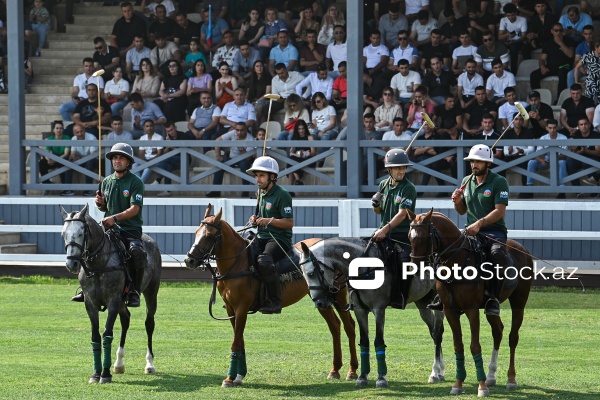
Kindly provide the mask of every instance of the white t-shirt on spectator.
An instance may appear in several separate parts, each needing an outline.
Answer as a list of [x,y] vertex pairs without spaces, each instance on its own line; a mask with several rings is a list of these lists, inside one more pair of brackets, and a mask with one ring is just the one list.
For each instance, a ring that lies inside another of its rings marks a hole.
[[[140,146],[138,149],[144,151],[144,157],[147,161],[152,159],[157,156],[157,151],[164,148],[156,146],[152,147]],[[144,135],[140,137],[139,141],[160,141],[164,140],[161,135],[155,132],[152,136],[152,139],[149,139],[148,134],[144,134]]]
[[458,76],[458,86],[462,88],[462,94],[469,96],[474,96],[476,87],[485,85],[483,77],[480,74],[476,73],[474,75],[470,80],[466,71]]
[[333,70],[338,72],[338,67],[339,63],[343,61],[347,61],[347,42],[340,44],[330,43],[327,47],[326,54],[326,58],[332,60],[333,64]]
[[111,80],[106,83],[104,92],[106,93],[110,93],[112,95],[119,95],[123,92],[125,92],[129,93],[130,89],[130,85],[128,81],[125,79],[120,79],[118,83],[115,83],[113,78],[113,80]]
[[409,70],[409,74],[405,77],[400,73],[398,73],[392,77],[390,86],[393,89],[397,90],[400,98],[410,98],[413,93],[415,82],[418,86],[422,81],[420,74],[415,71]]
[[[417,31],[417,41],[421,41],[425,40],[430,37],[431,31],[437,28],[437,21],[431,17],[430,17],[427,23],[423,25],[417,20],[414,21],[410,32]],[[407,12],[408,14],[408,9]]]
[[100,89],[104,89],[104,81],[102,77],[93,77],[87,78],[84,73],[77,75],[74,79],[73,86],[79,87],[79,92],[78,97],[83,98],[88,98],[86,88],[87,84],[96,84]]
[[504,89],[508,87],[516,87],[516,83],[514,75],[508,71],[504,71],[502,76],[498,77],[495,73],[489,76],[487,81],[486,88],[488,90],[493,90],[495,96],[500,97],[504,96]]
[[316,121],[316,126],[318,130],[322,130],[328,127],[330,123],[330,117],[337,115],[335,110],[332,106],[328,106],[320,111],[316,109],[312,111],[312,119]]
[[517,35],[513,37],[507,37],[507,41],[514,41],[520,39],[523,35],[523,34],[527,32],[528,28],[527,21],[525,17],[517,16],[514,23],[510,21],[507,17],[503,17],[500,21],[499,29],[510,33],[515,32]]
[[406,14],[408,15],[412,14],[416,14],[423,9],[423,7],[429,6],[429,0],[406,0],[405,2]]
[[371,44],[364,47],[363,52],[363,56],[366,57],[366,68],[373,68],[381,62],[381,56],[389,56],[389,50],[385,45],[381,44],[379,46],[375,47]]

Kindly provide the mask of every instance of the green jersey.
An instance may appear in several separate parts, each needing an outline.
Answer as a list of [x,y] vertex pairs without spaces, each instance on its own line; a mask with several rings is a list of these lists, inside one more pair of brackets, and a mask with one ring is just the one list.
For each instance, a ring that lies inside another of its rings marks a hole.
[[[46,146],[46,150],[57,156],[62,156],[64,153],[66,148],[70,148],[72,146]],[[64,133],[60,139],[56,139],[55,135],[49,137],[45,140],[71,140],[71,137],[65,134]]]
[[[275,183],[272,188],[266,193],[262,193],[261,197],[258,216],[264,218],[273,218],[277,219],[286,218],[293,218],[292,198],[288,191]],[[291,247],[292,243],[292,229],[282,229],[269,225],[259,229],[258,234],[259,239],[271,239],[271,234],[276,239],[285,242]]]
[[[484,217],[494,210],[496,204],[501,204],[508,205],[509,191],[509,185],[506,179],[490,170],[485,180],[481,184],[477,184],[476,178],[471,179],[464,191],[464,199],[467,206],[467,221],[469,225]],[[480,230],[485,231],[500,230],[507,234],[507,230],[504,218],[501,219],[492,224],[485,226]],[[463,185],[468,178],[464,177]]]
[[128,220],[118,221],[118,225],[124,230],[141,236],[143,223],[142,217],[142,213],[144,190],[144,184],[141,179],[129,171],[122,178],[118,178],[114,173],[110,175],[103,180],[101,190],[106,201],[107,209],[105,216],[108,216],[120,213],[128,209],[133,205],[138,205],[140,209],[137,215]]
[[[402,181],[397,182],[396,186],[386,185],[387,180],[380,181],[379,190],[380,192],[384,186],[383,193],[384,195],[381,202],[381,221],[380,228],[388,224],[401,209],[408,209],[414,212],[416,204],[416,200],[417,194],[415,186],[405,177]],[[405,218],[398,226],[394,228],[390,234],[391,238],[397,240],[406,240],[410,226],[409,218]]]

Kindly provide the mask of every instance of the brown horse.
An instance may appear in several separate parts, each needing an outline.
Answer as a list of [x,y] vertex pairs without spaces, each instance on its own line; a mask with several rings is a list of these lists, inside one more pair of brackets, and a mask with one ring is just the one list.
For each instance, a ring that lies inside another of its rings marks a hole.
[[[444,307],[444,312],[453,334],[457,371],[455,383],[450,394],[464,394],[463,385],[466,375],[460,318],[462,311],[468,317],[471,333],[471,352],[474,359],[479,383],[478,396],[485,397],[489,395],[488,387],[496,384],[497,359],[504,327],[499,316],[486,315],[492,330],[493,348],[487,377],[484,370],[479,338],[480,334],[480,316],[479,309],[483,307],[487,298],[484,292],[483,278],[491,276],[480,272],[480,278],[467,279],[467,266],[472,266],[477,258],[473,243],[448,217],[431,209],[428,213],[417,215],[409,211],[409,217],[412,221],[409,233],[412,249],[413,263],[423,262],[438,272],[441,267],[458,265],[464,279],[440,279],[440,274],[435,285]],[[519,339],[519,333],[533,278],[533,266],[532,257],[522,245],[512,240],[507,240],[507,249],[513,261],[513,267],[504,269],[505,283],[500,298],[501,303],[508,298],[512,311],[512,323],[509,337],[510,359],[507,388],[512,389],[517,388],[515,365],[515,352]]]
[[[250,269],[251,262],[249,258],[249,242],[238,234],[222,217],[222,208],[215,217],[210,215],[212,207],[209,203],[206,210],[205,216],[195,234],[195,241],[187,255],[185,261],[187,268],[196,268],[207,263],[212,256],[216,261],[218,273],[217,287],[222,298],[234,331],[229,371],[222,383],[222,387],[240,386],[247,371],[245,355],[244,334],[248,313],[257,305],[259,297],[260,281]],[[346,380],[357,379],[358,362],[355,343],[355,323],[350,312],[346,309],[347,299],[347,289],[342,286],[337,294],[336,309],[340,319],[336,315],[333,308],[319,311],[327,323],[332,336],[334,351],[332,368],[327,379],[340,379],[339,371],[343,364],[342,359],[340,321],[341,318],[349,342],[350,354],[350,366]],[[282,306],[287,307],[297,302],[309,293],[308,287],[298,266],[298,274],[293,274],[293,279],[282,283]],[[304,242],[310,245],[321,239],[310,239]],[[300,256],[299,243],[293,250]]]

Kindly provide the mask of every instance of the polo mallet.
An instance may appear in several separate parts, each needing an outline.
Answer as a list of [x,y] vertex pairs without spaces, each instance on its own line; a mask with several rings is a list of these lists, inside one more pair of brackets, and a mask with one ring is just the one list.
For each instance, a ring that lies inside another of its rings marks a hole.
[[[494,148],[508,130],[515,120],[520,116],[527,120],[529,119],[529,115],[526,110],[521,103],[516,102],[515,105],[518,111],[518,114],[514,116],[514,117],[510,123],[499,137],[494,143],[491,147],[490,150],[492,153]],[[459,189],[462,192],[466,186],[474,176],[472,173],[467,180]]]
[[267,94],[263,97],[269,99],[269,106],[268,111],[267,122],[265,132],[265,136],[263,148],[263,156],[266,156],[266,148],[268,137],[268,132],[271,113],[272,101],[274,100],[278,100],[282,97],[281,96],[277,94]]
[[99,152],[98,159],[98,174],[99,190],[101,189],[100,187],[102,178],[101,171],[101,156],[102,152],[101,145],[102,135],[101,116],[102,112],[101,107],[101,102],[99,82],[99,77],[105,73],[105,69],[101,69],[96,71],[91,76],[97,78],[97,83],[98,105],[97,109],[98,119],[98,154]]

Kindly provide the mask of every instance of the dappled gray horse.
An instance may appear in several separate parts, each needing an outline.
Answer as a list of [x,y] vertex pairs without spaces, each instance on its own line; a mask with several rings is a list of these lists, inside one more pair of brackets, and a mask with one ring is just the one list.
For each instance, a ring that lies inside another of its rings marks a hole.
[[[108,383],[112,381],[111,368],[111,346],[113,339],[113,328],[118,314],[122,327],[121,338],[114,366],[114,373],[124,373],[125,367],[123,362],[125,341],[130,322],[130,314],[125,303],[126,296],[123,295],[127,280],[125,253],[121,253],[119,238],[113,239],[116,235],[107,233],[88,213],[87,203],[81,211],[68,213],[61,207],[64,224],[61,234],[64,240],[67,256],[66,267],[70,272],[77,274],[85,297],[85,305],[92,327],[92,346],[94,371],[90,378],[89,383]],[[141,288],[146,302],[146,319],[145,323],[148,342],[145,373],[155,373],[152,339],[155,324],[154,317],[157,307],[157,294],[160,286],[161,264],[161,255],[155,242],[148,235],[143,235],[142,240],[147,253],[147,265],[144,272]],[[101,342],[99,327],[99,311],[109,310]]]
[[[300,260],[305,278],[309,286],[310,294],[316,306],[320,308],[329,306],[329,289],[335,290],[334,278],[339,272],[348,277],[351,261],[359,257],[367,257],[382,258],[377,245],[370,246],[365,255],[366,243],[363,239],[348,237],[326,239],[310,246],[302,245],[303,253]],[[360,330],[360,348],[361,354],[360,373],[356,386],[366,386],[368,382],[368,375],[370,371],[368,315],[373,312],[376,322],[376,335],[374,343],[376,354],[378,373],[376,388],[384,388],[388,386],[386,378],[387,370],[385,355],[384,327],[385,323],[385,311],[390,301],[392,286],[391,272],[385,269],[383,285],[376,289],[351,289],[351,299]],[[441,345],[444,328],[443,323],[443,312],[429,310],[425,307],[433,296],[434,279],[421,280],[417,274],[411,281],[407,303],[415,302],[421,317],[428,327],[435,346],[434,364],[428,382],[433,383],[443,381],[445,370]],[[363,268],[361,272],[375,274],[374,268]]]

